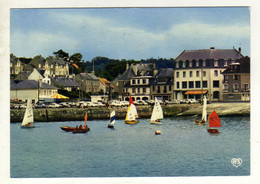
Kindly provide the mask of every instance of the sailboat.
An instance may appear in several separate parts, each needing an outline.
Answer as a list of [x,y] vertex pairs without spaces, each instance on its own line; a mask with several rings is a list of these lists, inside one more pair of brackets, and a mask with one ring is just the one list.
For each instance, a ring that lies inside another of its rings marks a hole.
[[205,94],[203,101],[202,117],[202,121],[195,120],[195,124],[205,124],[205,123],[207,120],[207,109],[206,111],[207,105],[207,99]]
[[32,106],[31,99],[28,99],[27,101],[27,105],[23,120],[21,126],[21,128],[35,128],[34,124],[32,123],[34,123],[34,119]]
[[160,119],[163,119],[163,113],[162,108],[159,102],[155,96],[155,102],[153,110],[150,121],[151,124],[162,124],[160,121]]
[[110,123],[108,124],[108,128],[114,128],[115,118],[115,110],[113,110],[110,114]]
[[221,123],[219,118],[215,110],[209,115],[209,128],[207,129],[209,133],[218,133],[219,131],[218,127],[221,127]]
[[135,124],[140,122],[135,119],[139,117],[138,116],[136,108],[132,99],[130,95],[129,102],[129,104],[126,117],[125,119],[125,123],[128,124]]
[[74,133],[72,134],[77,133],[84,133],[90,130],[87,126],[86,124],[87,122],[87,112],[85,115],[85,123],[83,127],[82,126],[81,124],[78,128],[77,126],[76,129],[72,131]]
[[[74,127],[64,126],[66,127],[60,127],[61,129],[67,132],[75,132],[73,131],[77,132],[75,131],[79,129],[83,129],[85,130],[82,130],[86,132],[90,130],[87,126],[86,124],[87,120],[87,112],[85,115],[85,124],[83,128],[82,125]],[[85,132],[81,132],[79,133],[83,133]]]

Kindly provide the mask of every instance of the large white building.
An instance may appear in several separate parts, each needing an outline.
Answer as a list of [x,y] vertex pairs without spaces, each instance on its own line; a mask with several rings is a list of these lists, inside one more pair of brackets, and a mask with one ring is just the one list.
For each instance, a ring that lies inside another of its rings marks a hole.
[[230,64],[243,57],[241,53],[241,49],[238,50],[234,49],[216,49],[212,46],[210,49],[183,51],[175,60],[174,83],[174,99],[180,100],[187,99],[195,99],[200,100],[202,93],[207,95],[209,101],[223,101],[223,75],[221,74]]

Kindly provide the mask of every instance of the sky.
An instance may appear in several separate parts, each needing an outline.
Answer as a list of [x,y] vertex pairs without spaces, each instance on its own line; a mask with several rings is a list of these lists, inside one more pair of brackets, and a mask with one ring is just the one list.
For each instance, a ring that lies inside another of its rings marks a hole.
[[10,52],[19,57],[32,57],[41,54],[44,58],[54,54],[52,53],[61,49],[71,55],[75,53],[81,53],[84,61],[90,61],[95,57],[100,56],[107,57],[111,59],[132,59],[136,60],[152,58],[176,58],[182,51],[187,50],[209,49],[211,47],[218,49],[229,49],[241,47],[243,56],[250,56],[250,11],[248,7],[205,7],[203,8],[102,8],[68,9],[11,9],[10,16]]

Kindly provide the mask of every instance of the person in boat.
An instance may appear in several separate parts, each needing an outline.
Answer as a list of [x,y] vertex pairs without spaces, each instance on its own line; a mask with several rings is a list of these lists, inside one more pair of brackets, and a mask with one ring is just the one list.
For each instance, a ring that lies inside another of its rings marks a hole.
[[156,119],[155,122],[160,122],[160,120],[158,119]]
[[205,122],[204,118],[201,122],[201,123],[205,123]]
[[82,129],[82,125],[81,126],[80,124],[79,129]]

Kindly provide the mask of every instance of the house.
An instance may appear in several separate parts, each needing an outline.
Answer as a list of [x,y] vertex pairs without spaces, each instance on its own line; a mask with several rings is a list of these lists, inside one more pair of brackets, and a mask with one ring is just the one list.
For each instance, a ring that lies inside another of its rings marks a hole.
[[20,58],[18,58],[12,54],[10,56],[10,74],[12,75],[16,75],[23,71],[23,67],[24,67],[23,63],[18,59]]
[[47,73],[46,75],[46,70],[44,69],[38,69],[34,68],[32,72],[28,75],[28,79],[31,80],[35,80],[37,81],[42,80],[42,82],[47,84],[51,84],[51,79]]
[[95,76],[94,72],[90,73],[81,73],[75,76],[75,80],[79,85],[80,90],[82,90],[87,93],[98,93],[100,90],[100,83],[99,79]]
[[155,67],[155,64],[144,64],[141,63],[137,64],[131,64],[130,67],[127,63],[126,71],[117,79],[118,83],[119,95],[121,95],[121,99],[124,100],[128,100],[130,95],[134,101],[137,100],[149,100],[150,98],[150,82],[152,78],[156,75],[158,71]]
[[50,56],[46,58],[45,67],[45,68],[50,76],[68,76],[69,74],[69,66],[68,62],[67,62],[62,59],[63,58]]
[[100,90],[101,92],[102,90],[103,94],[107,94],[110,93],[110,89],[112,93],[113,87],[113,86],[110,81],[106,80],[108,79],[98,77],[98,78],[100,82],[100,88],[99,86]]
[[53,77],[52,80],[52,85],[56,86],[56,87],[64,89],[70,92],[73,90],[77,90],[79,89],[79,85],[74,79],[66,77]]
[[31,98],[33,103],[37,103],[39,100],[52,99],[51,96],[57,93],[58,88],[54,86],[44,83],[40,82],[42,81],[31,80],[27,79],[28,80],[18,81],[11,80],[11,84],[10,97],[11,100],[16,100],[26,102],[27,98]]
[[156,76],[152,79],[150,83],[151,99],[155,99],[155,97],[159,100],[165,101],[164,100],[172,101],[173,97],[173,91],[174,87],[173,85],[174,83],[173,78],[173,74],[174,72],[172,68],[161,68]]
[[209,101],[223,101],[223,75],[221,74],[230,64],[235,63],[236,60],[242,58],[241,49],[237,50],[233,48],[234,49],[215,49],[213,46],[209,49],[195,50],[184,50],[175,60],[174,83],[174,99],[180,100],[187,99],[195,99],[199,100],[202,98],[202,94],[207,94]]
[[249,57],[245,57],[244,59],[237,60],[236,63],[230,64],[230,66],[224,71],[222,73],[224,77],[223,84],[224,84],[223,93],[223,100],[226,101],[250,101],[250,59]]

